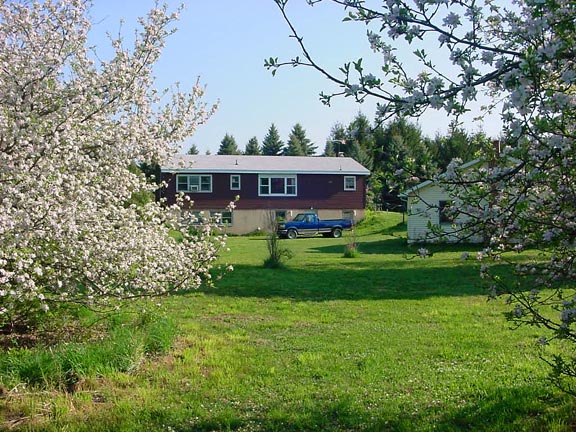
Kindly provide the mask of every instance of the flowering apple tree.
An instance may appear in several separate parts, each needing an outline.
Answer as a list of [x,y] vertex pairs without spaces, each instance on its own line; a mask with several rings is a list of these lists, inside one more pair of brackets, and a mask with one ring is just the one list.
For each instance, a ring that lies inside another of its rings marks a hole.
[[[482,265],[481,276],[488,282],[493,295],[506,295],[510,304],[509,320],[519,325],[533,325],[540,329],[543,356],[553,368],[552,377],[568,391],[575,393],[576,361],[576,204],[576,4],[571,0],[462,1],[458,0],[388,0],[381,2],[357,0],[308,0],[308,4],[331,3],[340,5],[346,13],[344,20],[364,24],[367,34],[367,42],[382,62],[377,71],[366,71],[362,59],[347,63],[334,73],[317,64],[289,17],[290,0],[275,0],[303,54],[286,62],[271,57],[264,64],[275,72],[284,65],[312,67],[336,84],[336,90],[320,96],[325,103],[338,96],[351,97],[359,101],[370,97],[379,99],[378,115],[385,118],[395,115],[417,116],[430,108],[445,111],[448,116],[460,116],[481,96],[487,100],[483,113],[499,112],[503,123],[502,148],[495,150],[478,169],[464,171],[459,168],[460,162],[454,161],[436,182],[451,191],[462,204],[455,211],[467,217],[460,229],[482,235],[487,248],[477,256]],[[410,51],[419,63],[419,68],[407,67],[401,56]]]
[[[82,0],[12,1],[0,1],[0,266],[0,325],[26,318],[28,314],[65,302],[99,306],[112,300],[164,295],[176,291],[194,288],[210,278],[209,272],[225,239],[208,224],[190,233],[179,225],[178,212],[154,202],[137,205],[130,198],[143,191],[152,191],[159,186],[129,168],[135,161],[160,163],[178,150],[176,144],[191,135],[197,126],[205,121],[215,109],[202,102],[203,88],[197,84],[188,93],[175,88],[165,92],[155,91],[152,69],[178,16],[162,8],[154,8],[142,19],[132,47],[128,48],[122,38],[110,38],[112,53],[109,60],[103,60],[86,44],[90,27],[87,2]],[[176,238],[169,235],[171,229],[180,231],[183,236]]]

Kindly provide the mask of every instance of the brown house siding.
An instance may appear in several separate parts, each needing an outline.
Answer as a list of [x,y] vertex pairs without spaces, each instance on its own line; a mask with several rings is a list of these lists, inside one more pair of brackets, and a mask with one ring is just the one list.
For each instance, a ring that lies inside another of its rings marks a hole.
[[[344,191],[344,175],[332,174],[297,174],[297,197],[276,197],[258,196],[258,174],[241,174],[241,190],[230,190],[230,174],[195,173],[193,175],[212,175],[212,193],[187,193],[194,202],[194,208],[199,210],[216,209],[224,209],[236,195],[241,196],[236,208],[245,210],[260,209],[303,208],[324,209],[365,209],[365,176],[356,176],[356,191]],[[172,205],[175,201],[176,189],[176,174],[163,173],[162,178],[167,183],[167,187],[161,191],[161,195],[167,199],[167,203]]]

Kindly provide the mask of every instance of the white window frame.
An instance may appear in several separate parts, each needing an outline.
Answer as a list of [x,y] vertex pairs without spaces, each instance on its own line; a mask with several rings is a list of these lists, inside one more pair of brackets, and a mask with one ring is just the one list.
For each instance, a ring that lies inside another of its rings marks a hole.
[[[344,176],[344,191],[356,191],[356,176]],[[353,186],[348,185],[348,180],[352,180],[353,184]]]
[[[178,174],[176,180],[176,192],[199,193],[211,193],[213,188],[212,175],[200,174]],[[202,190],[203,183],[202,180],[209,179],[209,188]],[[180,178],[186,178],[186,189],[181,188]],[[191,178],[197,178],[197,185],[192,185]]]
[[193,210],[195,211],[187,210],[186,210],[182,212],[182,214],[183,220],[190,224],[191,225],[196,225],[203,224],[206,220],[206,212],[204,211]]
[[342,219],[354,220],[355,218],[355,210],[342,210]]
[[[230,175],[230,190],[241,190],[241,176],[239,175]],[[238,183],[237,184],[237,185],[234,184]]]
[[217,225],[226,226],[232,226],[233,222],[233,212],[229,210],[223,210],[219,211],[210,211],[210,217],[212,220],[219,219],[215,221],[219,224]]
[[[295,197],[298,195],[297,180],[297,176],[295,175],[273,174],[275,175],[259,175],[258,186],[258,196],[284,196]],[[284,179],[284,193],[272,193],[272,179]],[[294,193],[288,193],[289,189],[293,189]],[[267,188],[267,192],[263,192],[263,188]]]

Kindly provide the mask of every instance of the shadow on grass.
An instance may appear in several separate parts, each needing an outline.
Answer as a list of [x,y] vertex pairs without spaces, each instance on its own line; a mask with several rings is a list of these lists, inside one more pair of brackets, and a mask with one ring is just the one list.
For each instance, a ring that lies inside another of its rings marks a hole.
[[482,431],[537,431],[550,430],[550,425],[558,426],[563,423],[566,428],[558,428],[554,430],[573,430],[570,426],[576,418],[574,414],[574,401],[567,395],[554,395],[545,387],[536,387],[532,385],[525,385],[520,387],[510,388],[499,388],[490,393],[481,396],[476,394],[466,398],[470,401],[460,408],[450,409],[438,419],[436,430],[455,431],[467,430]]
[[320,399],[313,402],[308,401],[276,407],[270,407],[264,412],[237,411],[227,410],[184,426],[176,426],[174,430],[183,431],[247,430],[294,431],[383,431],[406,432],[435,430],[440,431],[461,431],[465,430],[490,432],[535,431],[549,430],[549,426],[565,423],[568,429],[573,416],[569,408],[573,405],[567,398],[551,400],[545,389],[526,386],[510,389],[497,389],[481,397],[477,394],[461,408],[450,409],[444,406],[424,407],[416,407],[409,404],[398,405],[394,400],[385,401],[380,405],[363,406],[350,395],[338,395],[330,400]]
[[482,295],[487,293],[480,287],[480,280],[477,267],[469,265],[416,268],[408,264],[405,268],[383,268],[381,263],[362,263],[357,260],[347,260],[338,267],[326,268],[319,264],[295,269],[267,270],[259,266],[237,265],[233,271],[218,282],[216,287],[203,289],[206,294],[222,296],[267,298],[284,297],[299,301],[326,301],[346,299],[351,300],[382,299],[421,299],[430,297],[447,296]]
[[[472,252],[481,250],[482,246],[474,244],[446,244],[408,245],[405,238],[401,237],[395,237],[373,241],[364,241],[360,238],[357,242],[359,252],[363,254],[371,254],[402,255],[411,256],[416,254],[418,249],[424,247],[429,250],[431,254],[442,252]],[[338,245],[322,246],[311,248],[310,251],[314,253],[342,254],[343,249],[343,245],[339,244]]]
[[[394,238],[390,239],[380,240],[367,242],[360,239],[357,243],[359,252],[365,254],[386,254],[403,255],[413,253],[412,249],[406,245],[405,239],[399,238]],[[314,247],[309,250],[313,253],[332,254],[342,255],[344,248],[342,244]]]
[[393,226],[382,229],[378,234],[393,236],[406,237],[407,233],[407,223],[403,222],[401,222]]

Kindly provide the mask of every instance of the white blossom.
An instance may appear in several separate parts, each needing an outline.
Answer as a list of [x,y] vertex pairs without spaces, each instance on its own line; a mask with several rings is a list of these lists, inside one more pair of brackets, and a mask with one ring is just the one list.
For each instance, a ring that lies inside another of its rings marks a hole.
[[461,23],[460,16],[455,13],[451,12],[444,18],[443,23],[448,27],[449,27],[453,28],[458,26],[462,24]]
[[198,125],[206,121],[214,109],[201,102],[204,90],[199,84],[184,93],[176,88],[161,99],[153,87],[152,66],[158,58],[176,15],[159,8],[153,9],[144,20],[130,51],[120,39],[112,42],[112,60],[95,63],[86,45],[86,35],[90,28],[85,1],[62,0],[58,2],[4,2],[0,4],[0,42],[2,46],[3,65],[0,71],[0,235],[3,243],[0,251],[1,309],[8,314],[20,302],[28,302],[46,310],[52,302],[67,301],[101,304],[112,298],[130,298],[198,287],[208,274],[226,238],[210,226],[191,235],[184,231],[182,242],[170,236],[170,230],[179,228],[171,215],[180,209],[152,201],[141,204],[131,204],[136,193],[153,194],[158,186],[128,168],[136,161],[162,162],[178,151],[178,144],[191,135]]
[[[576,319],[572,281],[576,280],[576,209],[576,193],[574,188],[576,135],[576,71],[574,58],[576,10],[572,0],[559,0],[551,3],[544,0],[465,2],[445,0],[387,0],[376,13],[351,15],[351,19],[381,30],[368,36],[372,47],[382,54],[382,72],[389,82],[379,94],[378,115],[385,119],[395,114],[420,115],[426,108],[443,109],[450,115],[458,116],[468,111],[472,102],[485,93],[490,99],[486,112],[500,105],[504,150],[494,157],[490,154],[479,160],[483,168],[471,166],[460,170],[461,161],[452,161],[442,175],[433,177],[434,184],[447,189],[460,203],[459,208],[469,219],[458,225],[463,234],[479,236],[491,246],[476,255],[480,263],[480,275],[486,282],[493,297],[506,292],[512,309],[508,317],[519,324],[534,323],[550,331],[550,337],[541,338],[541,345],[555,339],[573,344],[576,340],[571,327]],[[381,35],[387,35],[394,40],[402,38],[406,45],[396,44],[396,48],[414,52],[418,64],[399,61],[392,46],[384,46]],[[566,365],[574,364],[573,348],[556,350],[566,354]],[[499,267],[508,266],[510,272],[490,271],[489,262],[497,262]],[[507,254],[524,254],[528,252],[517,264]],[[426,50],[431,42],[437,49]],[[428,255],[422,247],[418,255]],[[355,7],[361,9],[364,2],[358,2]],[[544,288],[546,295],[536,295]],[[378,1],[369,7],[376,10]]]
[[357,84],[354,84],[347,86],[345,90],[345,94],[348,96],[355,96],[360,90],[361,92],[361,86]]
[[566,84],[573,84],[576,79],[576,71],[572,69],[564,71],[561,77],[562,81]]

